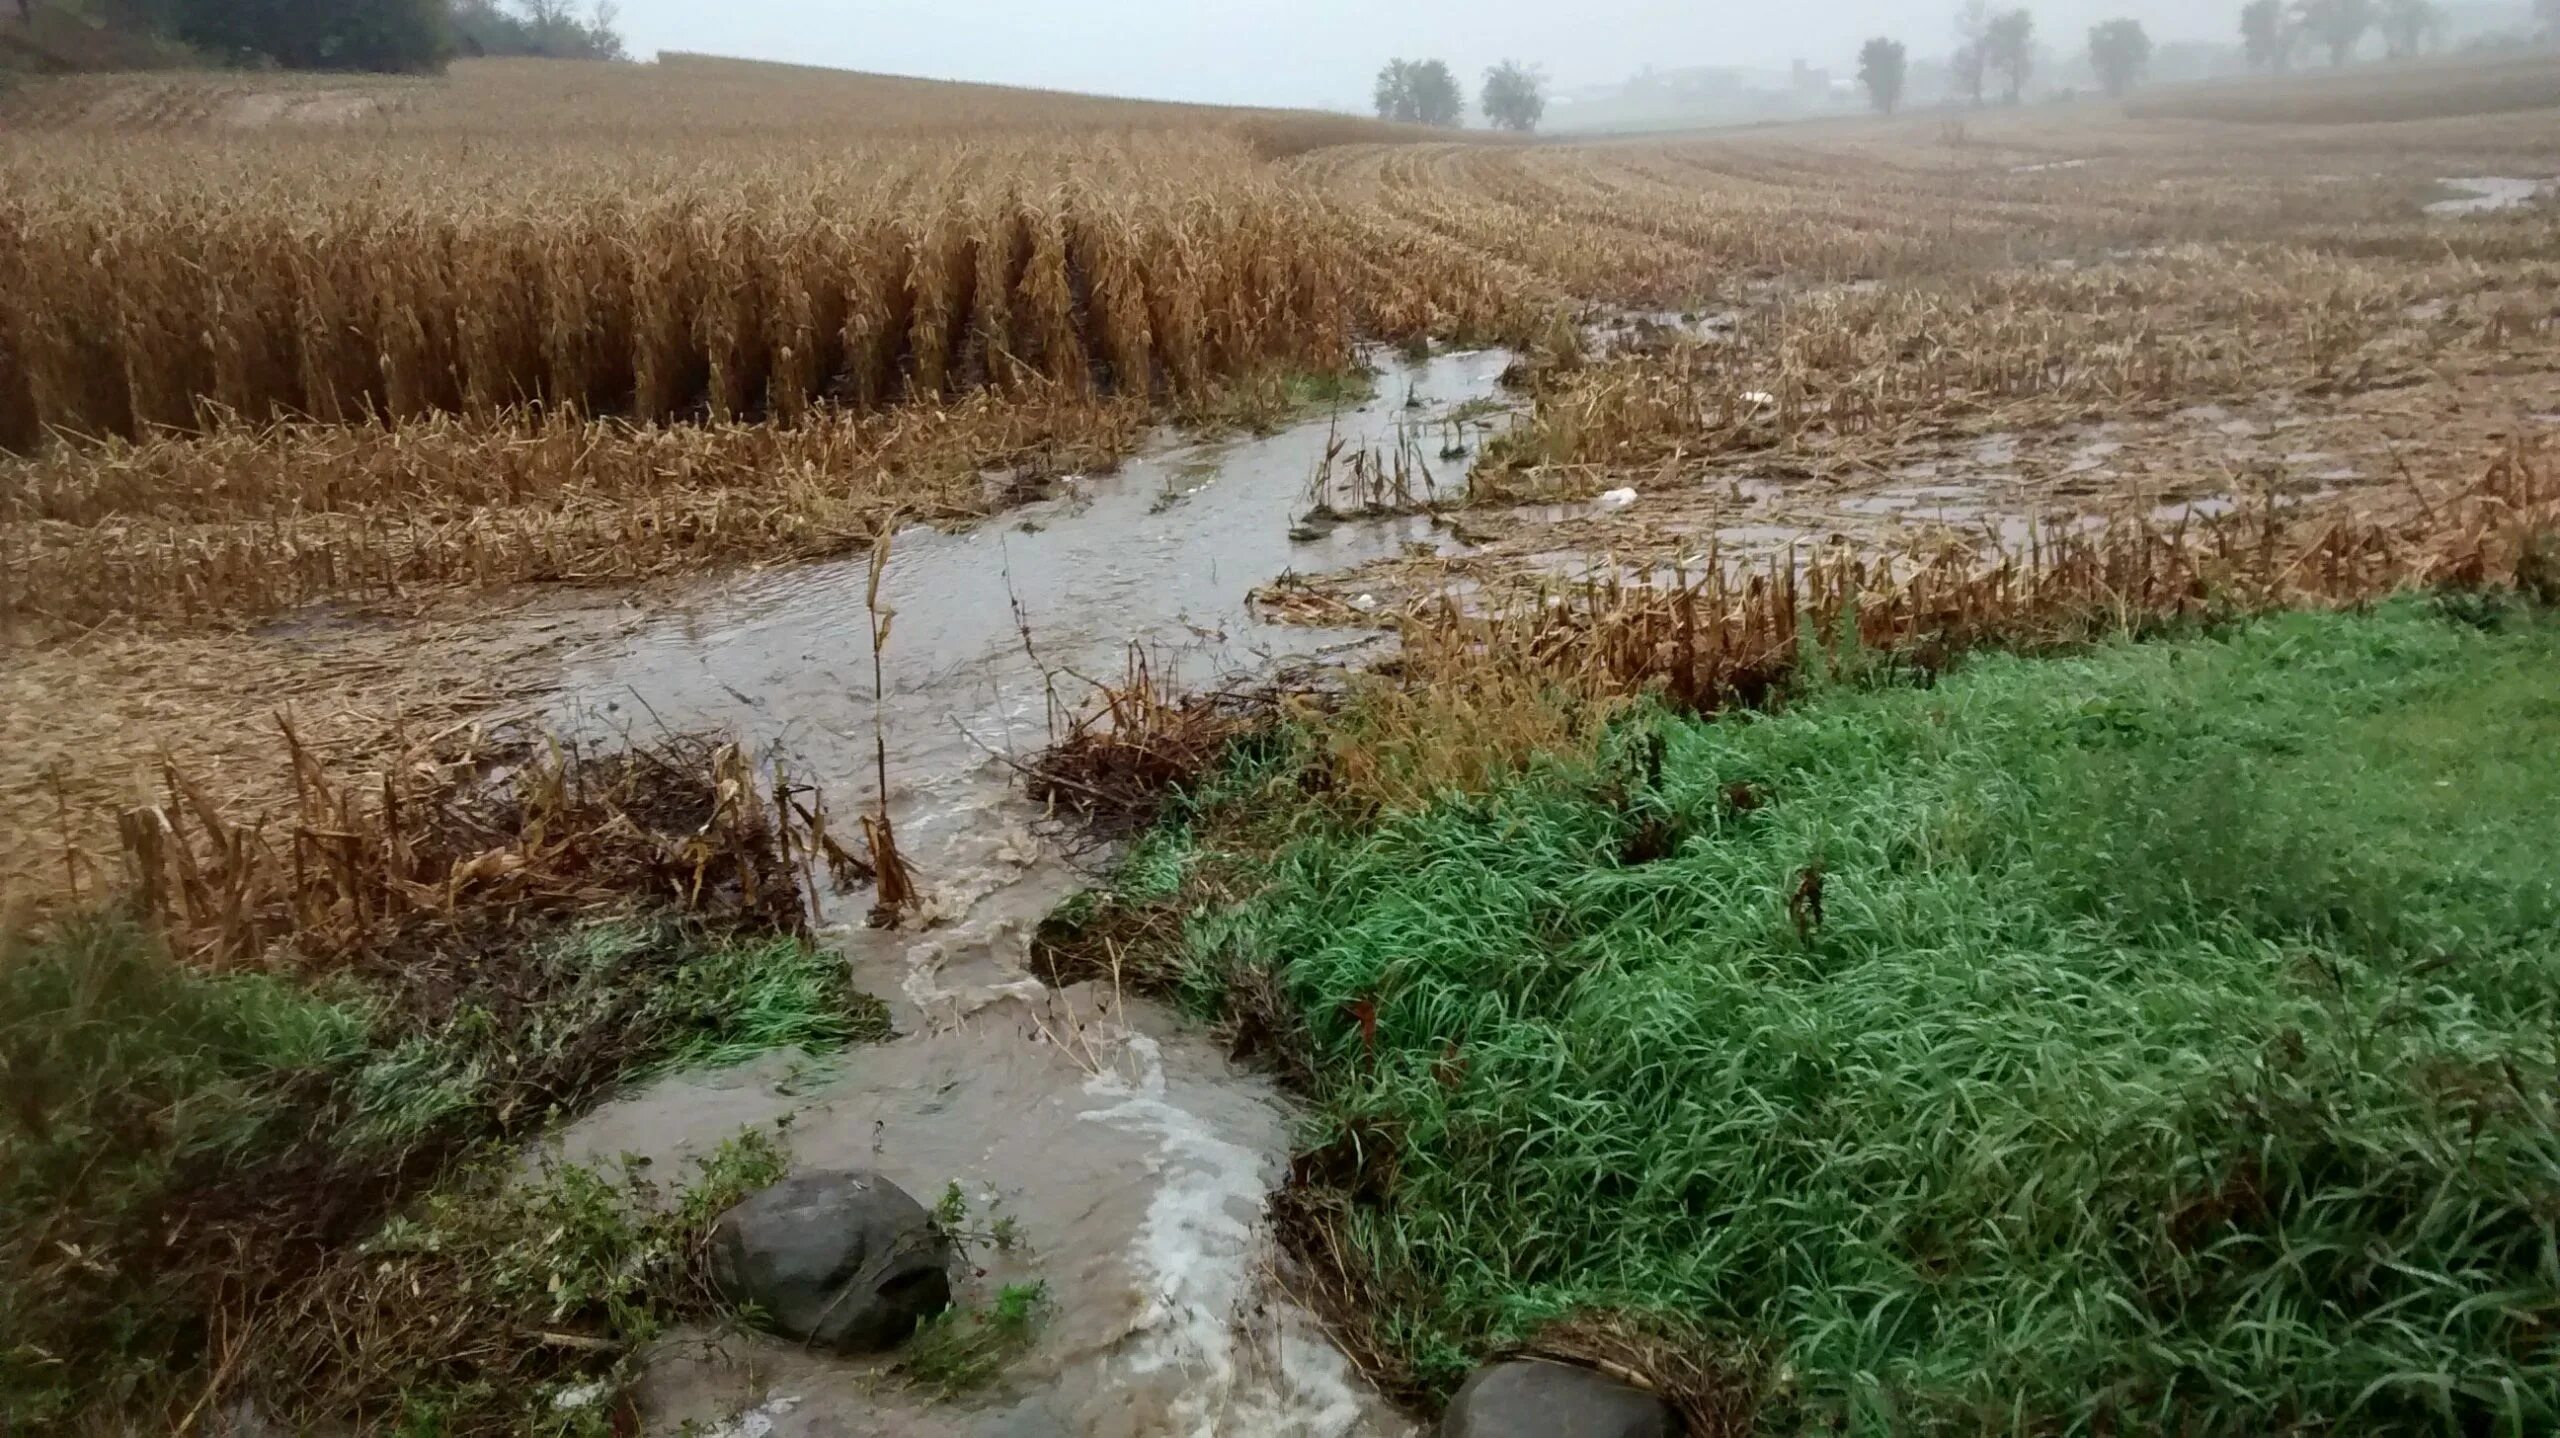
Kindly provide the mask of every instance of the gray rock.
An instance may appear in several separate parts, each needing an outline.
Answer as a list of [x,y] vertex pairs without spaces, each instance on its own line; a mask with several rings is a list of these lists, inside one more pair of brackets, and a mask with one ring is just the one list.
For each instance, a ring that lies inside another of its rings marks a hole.
[[1441,1438],[1675,1438],[1684,1428],[1677,1414],[1661,1400],[1590,1369],[1543,1361],[1521,1360],[1490,1365],[1470,1375],[1446,1409],[1439,1431]]
[[823,1171],[797,1174],[733,1206],[715,1225],[707,1250],[711,1283],[725,1301],[757,1308],[766,1324],[785,1336],[843,1352],[874,1352],[893,1346],[950,1303],[951,1246],[921,1204],[890,1181],[868,1171]]

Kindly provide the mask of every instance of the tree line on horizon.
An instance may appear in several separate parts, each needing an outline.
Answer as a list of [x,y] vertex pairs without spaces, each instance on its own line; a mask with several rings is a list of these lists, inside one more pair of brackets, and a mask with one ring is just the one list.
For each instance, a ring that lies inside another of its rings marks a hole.
[[[1407,61],[1400,58],[1389,61],[1377,74],[1373,96],[1374,109],[1381,120],[1451,128],[1464,124],[1465,96],[1452,70],[1443,60]],[[1494,127],[1524,133],[1534,130],[1545,112],[1545,79],[1536,68],[1509,59],[1486,71],[1478,106]]]
[[[2432,0],[2249,0],[2240,12],[2239,29],[2251,70],[2284,74],[2305,44],[2325,48],[2332,66],[2344,66],[2369,33],[2381,35],[2388,59],[2412,58],[2441,42],[2445,31],[2444,14]],[[1985,0],[1970,0],[1956,15],[1957,46],[1947,65],[1957,94],[1980,106],[1992,79],[2001,80],[2007,104],[2020,103],[2034,62],[2034,16],[2025,6],[1994,12]],[[2089,30],[2086,55],[2103,91],[2119,98],[2135,86],[2150,63],[2154,45],[2138,18],[2106,19]],[[1858,79],[1873,109],[1889,115],[1901,107],[1909,72],[1907,46],[1899,39],[1879,35],[1866,41],[1859,54]],[[2535,0],[2536,15],[2546,37],[2560,40],[2560,0]]]
[[591,10],[574,10],[572,0],[95,0],[98,21],[177,42],[220,64],[298,69],[417,73],[438,70],[456,54],[610,60],[627,59],[611,0],[594,0]]

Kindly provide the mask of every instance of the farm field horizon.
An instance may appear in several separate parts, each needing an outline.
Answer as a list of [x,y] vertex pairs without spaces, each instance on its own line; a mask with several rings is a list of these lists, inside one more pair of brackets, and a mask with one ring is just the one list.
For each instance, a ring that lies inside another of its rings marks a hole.
[[[1530,139],[1306,111],[1171,104],[670,54],[653,65],[469,58],[437,78],[174,70],[29,79],[1,92],[0,347],[1,1055],[41,1098],[10,1137],[0,1411],[38,1425],[248,1414],[390,1432],[755,1429],[981,1435],[1035,1411],[1063,1431],[1400,1433],[1431,1421],[1480,1364],[1532,1353],[1649,1391],[1694,1432],[2017,1424],[2527,1430],[2553,1415],[2549,1052],[2556,873],[2528,853],[2560,554],[2560,60],[2534,54],[1720,130]],[[888,1173],[962,1252],[950,1310],[885,1359],[833,1361],[749,1331],[683,1229],[794,1168]],[[482,1320],[538,1336],[523,1350],[433,1337]],[[2073,1005],[2106,1021],[2080,1060],[2057,1048]],[[508,1179],[513,1153],[548,1153],[549,1188]],[[1717,984],[1759,1006],[1720,1028]],[[1626,1223],[1565,1221],[1591,1193]]]

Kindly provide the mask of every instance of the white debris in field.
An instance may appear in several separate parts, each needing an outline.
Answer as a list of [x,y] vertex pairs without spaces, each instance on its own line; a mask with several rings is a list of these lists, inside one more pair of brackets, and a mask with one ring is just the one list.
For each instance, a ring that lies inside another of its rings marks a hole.
[[1619,488],[1607,491],[1598,497],[1597,505],[1602,511],[1612,511],[1627,508],[1637,500],[1637,491],[1632,488]]
[[1362,593],[1352,601],[1352,607],[1363,612],[1374,611],[1378,606],[1379,602],[1373,594]]
[[553,1406],[555,1410],[572,1410],[590,1406],[606,1395],[610,1387],[608,1382],[600,1380],[565,1389],[554,1397]]
[[1775,398],[1770,392],[1754,390],[1741,393],[1740,397],[1745,403],[1760,406],[1768,406],[1775,404]]

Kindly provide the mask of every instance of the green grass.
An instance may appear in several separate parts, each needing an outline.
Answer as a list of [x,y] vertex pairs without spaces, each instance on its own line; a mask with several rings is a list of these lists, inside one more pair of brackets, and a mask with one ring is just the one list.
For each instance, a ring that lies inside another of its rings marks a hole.
[[1006,1366],[1031,1346],[1051,1306],[1044,1284],[1006,1284],[985,1307],[953,1306],[926,1323],[903,1348],[896,1370],[903,1379],[946,1400],[986,1387],[1001,1376]]
[[[328,1276],[325,1311],[366,1346],[365,1388],[389,1396],[393,1430],[406,1438],[497,1432],[599,1438],[616,1432],[614,1396],[641,1372],[645,1346],[680,1321],[716,1311],[695,1264],[696,1253],[721,1212],[785,1174],[789,1157],[771,1135],[750,1129],[694,1162],[672,1192],[631,1159],[609,1167],[554,1165],[529,1182],[518,1175],[515,1154],[499,1148],[458,1170],[409,1212],[392,1219]],[[528,1364],[525,1342],[501,1344],[474,1363],[460,1363],[437,1329],[458,1322],[480,1334],[568,1332],[608,1334],[610,1346],[584,1351],[567,1364]]]
[[[175,963],[149,934],[110,912],[36,939],[0,937],[0,1385],[0,1430],[151,1409],[203,1359],[210,1312],[220,1302],[279,1303],[326,1270],[337,1252],[487,1144],[512,1144],[613,1086],[674,1068],[729,1064],[778,1047],[822,1052],[888,1035],[886,1009],[848,986],[842,961],[791,939],[716,936],[670,922],[630,920],[577,927],[439,970],[305,986],[263,975],[214,975]],[[359,1353],[315,1359],[313,1387],[363,1396],[392,1373],[320,1374],[317,1368],[370,1362]],[[465,1187],[485,1204],[494,1189],[465,1175]]]
[[[1190,815],[1204,872],[1259,867],[1268,881],[1243,901],[1194,900],[1181,928],[1185,991],[1211,1006],[1277,993],[1301,1031],[1318,1117],[1300,1170],[1320,1176],[1380,1349],[1426,1387],[1555,1320],[1598,1312],[1755,1354],[1768,1431],[2552,1431],[2560,1402],[2560,619],[2521,608],[2408,601],[2362,616],[2290,616],[2062,659],[1977,658],[1928,689],[1827,687],[1772,713],[1700,722],[1649,712],[1615,731],[1596,769],[1549,763],[1490,793],[1350,825],[1263,766],[1239,778]],[[1142,851],[1152,887],[1182,868],[1159,845]],[[1820,867],[1821,922],[1792,899]]]

